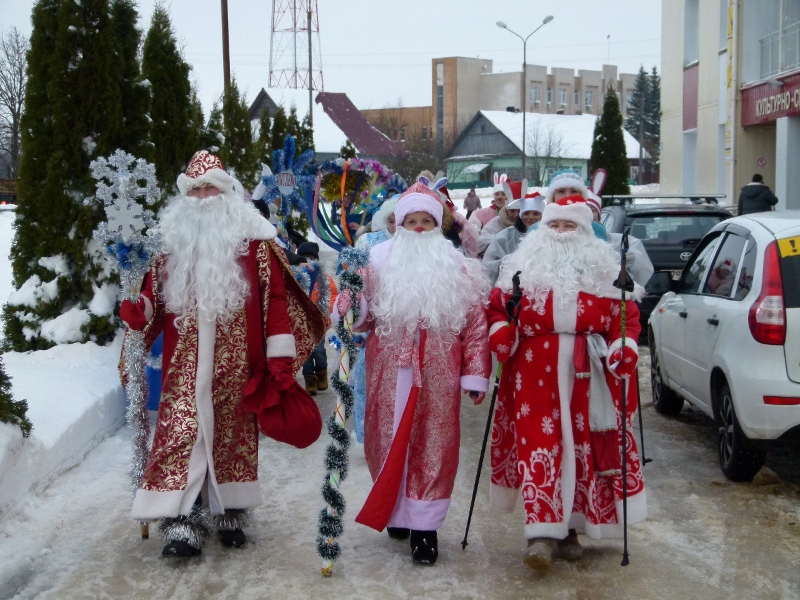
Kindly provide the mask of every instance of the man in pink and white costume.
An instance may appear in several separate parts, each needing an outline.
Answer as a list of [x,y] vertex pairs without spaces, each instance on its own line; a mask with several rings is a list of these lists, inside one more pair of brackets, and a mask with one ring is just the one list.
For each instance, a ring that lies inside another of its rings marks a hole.
[[[621,311],[621,291],[612,285],[619,273],[618,253],[592,233],[592,214],[583,197],[577,194],[546,205],[540,227],[524,236],[518,248],[504,263],[487,311],[490,328],[490,346],[504,366],[492,432],[490,503],[499,510],[511,513],[521,490],[526,516],[524,533],[529,545],[522,560],[533,569],[549,569],[554,554],[573,560],[581,557],[578,531],[594,539],[622,536],[621,427],[622,378],[634,374],[638,356],[639,312],[630,295]],[[631,523],[645,519],[646,506],[641,467],[630,422],[637,408],[636,385],[627,385],[627,444],[628,518]],[[512,276],[519,271],[522,294],[518,323],[509,322],[505,304],[512,292]],[[622,336],[623,313],[625,328],[624,348]],[[643,290],[637,285],[633,297]]]
[[441,233],[443,209],[437,193],[418,181],[401,196],[395,210],[397,228],[394,238],[371,249],[369,266],[363,270],[366,291],[356,299],[340,293],[333,319],[347,311],[354,300],[360,302],[361,316],[354,330],[371,332],[366,354],[367,390],[364,448],[369,469],[375,483],[366,504],[356,520],[380,531],[388,526],[390,536],[398,540],[410,537],[413,561],[425,564],[435,564],[438,554],[437,531],[447,514],[458,465],[460,436],[459,414],[462,389],[478,404],[488,389],[491,358],[488,350],[486,317],[483,308],[490,287],[479,261],[461,255]]

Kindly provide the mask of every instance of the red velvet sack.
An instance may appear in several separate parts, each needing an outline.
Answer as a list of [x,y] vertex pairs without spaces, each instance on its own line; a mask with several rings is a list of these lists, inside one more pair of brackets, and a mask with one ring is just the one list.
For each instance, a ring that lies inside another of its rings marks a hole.
[[[249,381],[245,390],[242,405],[245,409],[256,414],[260,431],[269,438],[300,448],[306,448],[315,442],[321,435],[322,421],[319,408],[311,397],[296,381],[289,371],[279,369],[281,359],[263,360]],[[291,363],[292,359],[283,359]]]

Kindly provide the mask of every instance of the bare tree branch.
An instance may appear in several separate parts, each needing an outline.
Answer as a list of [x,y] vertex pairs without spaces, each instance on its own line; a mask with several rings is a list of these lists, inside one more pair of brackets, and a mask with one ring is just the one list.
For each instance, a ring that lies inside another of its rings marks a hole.
[[20,119],[23,111],[27,76],[27,53],[29,49],[29,39],[21,33],[15,26],[6,32],[0,31],[0,177],[15,178],[19,167],[20,151]]

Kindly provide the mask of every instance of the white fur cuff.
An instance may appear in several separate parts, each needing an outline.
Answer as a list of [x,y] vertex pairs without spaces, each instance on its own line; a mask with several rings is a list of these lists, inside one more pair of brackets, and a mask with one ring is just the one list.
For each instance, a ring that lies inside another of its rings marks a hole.
[[144,303],[144,309],[145,317],[146,321],[150,321],[154,314],[154,310],[151,300],[145,296],[142,296]]
[[266,358],[281,357],[285,357],[294,358],[296,355],[295,340],[292,334],[280,334],[267,337]]
[[463,375],[460,380],[461,388],[465,390],[484,393],[488,392],[489,386],[489,381],[487,378],[471,375]]

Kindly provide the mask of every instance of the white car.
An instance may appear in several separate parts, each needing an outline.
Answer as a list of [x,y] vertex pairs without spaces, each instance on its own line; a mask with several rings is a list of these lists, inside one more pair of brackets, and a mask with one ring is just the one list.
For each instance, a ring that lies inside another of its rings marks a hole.
[[737,481],[750,481],[763,464],[768,444],[760,440],[774,440],[800,424],[800,211],[778,211],[739,216],[721,223],[708,232],[689,260],[673,290],[664,294],[652,313],[647,327],[651,358],[651,378],[654,408],[662,414],[677,414],[683,407],[684,399],[713,418],[718,426],[718,449],[721,468],[728,478]]

